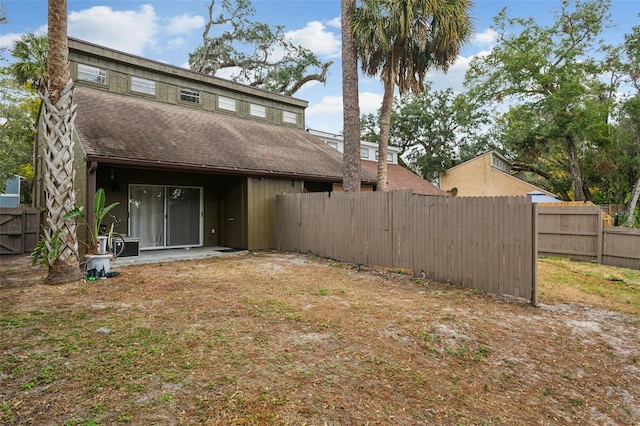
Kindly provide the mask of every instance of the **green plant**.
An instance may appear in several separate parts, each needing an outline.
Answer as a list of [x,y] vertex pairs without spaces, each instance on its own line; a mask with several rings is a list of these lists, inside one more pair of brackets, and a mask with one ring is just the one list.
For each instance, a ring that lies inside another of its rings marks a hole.
[[38,259],[42,258],[42,263],[48,267],[59,257],[62,244],[62,240],[59,236],[65,228],[61,228],[55,233],[49,247],[46,243],[44,239],[40,239],[34,248],[30,256],[32,265],[35,265],[38,261]]
[[329,292],[328,288],[324,287],[321,286],[321,287],[316,288],[316,294],[322,296],[324,296],[328,295]]
[[[81,218],[88,230],[89,236],[87,240],[83,242],[86,246],[89,254],[98,254],[98,239],[101,223],[105,216],[115,207],[120,204],[116,202],[106,206],[106,196],[103,189],[99,188],[94,195],[93,208],[93,222],[91,227],[83,207],[76,207],[64,216],[64,220],[75,220]],[[62,244],[61,234],[67,227],[62,227],[53,236],[49,246],[44,239],[39,240],[31,254],[31,260],[32,266],[36,264],[41,257],[44,266],[49,266],[59,257]]]
[[99,241],[99,232],[101,224],[106,215],[115,207],[120,204],[117,202],[107,205],[106,204],[106,195],[103,188],[99,188],[94,195],[93,206],[93,220],[91,224],[88,221],[86,212],[84,210],[83,206],[77,207],[75,208],[64,216],[65,219],[81,219],[87,227],[89,236],[86,244],[89,254],[97,254]]

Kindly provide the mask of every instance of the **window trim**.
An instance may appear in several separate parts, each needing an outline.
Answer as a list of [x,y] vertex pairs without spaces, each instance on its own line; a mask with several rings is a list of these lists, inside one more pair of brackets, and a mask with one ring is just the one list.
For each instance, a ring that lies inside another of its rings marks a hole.
[[[360,158],[363,159],[369,159],[369,148],[363,147],[361,147],[360,150]],[[366,155],[362,155],[365,154],[366,152]]]
[[[130,90],[133,92],[145,95],[154,96],[156,95],[156,81],[147,79],[140,77],[131,75],[130,80]],[[147,90],[143,90],[146,88]]]
[[179,100],[186,103],[199,105],[201,98],[201,90],[192,89],[187,87],[180,87],[179,92]]
[[[82,63],[77,63],[77,80],[83,81],[95,84],[106,85],[107,70],[99,67]],[[84,71],[80,69],[84,67]]]
[[[387,155],[387,163],[394,163],[394,155],[392,152],[388,152]],[[378,161],[379,159],[379,150],[376,150],[375,153],[375,160]]]
[[298,123],[298,113],[297,113],[290,111],[282,111],[282,121],[283,123],[297,125]]
[[237,100],[233,98],[228,97],[219,95],[217,98],[217,109],[232,112],[237,112]]
[[266,118],[267,113],[267,109],[266,106],[258,104],[252,103],[250,103],[249,108],[249,114],[254,117],[262,118]]

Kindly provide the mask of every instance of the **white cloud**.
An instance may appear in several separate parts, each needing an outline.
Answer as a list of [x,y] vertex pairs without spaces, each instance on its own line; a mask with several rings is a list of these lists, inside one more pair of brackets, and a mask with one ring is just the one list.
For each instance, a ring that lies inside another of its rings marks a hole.
[[434,71],[430,72],[426,79],[432,82],[432,90],[445,90],[450,87],[454,92],[459,93],[464,91],[464,85],[463,85],[465,74],[468,69],[471,58],[459,57],[457,61],[452,65],[446,73],[439,71]]
[[[310,103],[310,106],[305,111],[307,126],[313,129],[337,133],[343,130],[343,112],[342,96],[336,95],[328,95],[322,97],[318,103]],[[382,102],[382,96],[380,93],[366,92],[359,93],[360,114],[376,113]]]
[[496,44],[498,34],[494,29],[488,28],[482,32],[474,34],[473,43],[474,45],[485,46],[492,46]]
[[337,17],[332,19],[326,22],[328,26],[336,28],[341,29],[341,17],[339,16]]
[[306,109],[306,116],[312,116],[322,114],[339,112],[342,116],[342,96],[336,95],[332,95],[328,96],[323,96],[319,103],[311,105]]
[[152,5],[147,4],[141,6],[138,11],[118,11],[106,6],[97,6],[77,12],[73,11],[68,16],[68,29],[70,36],[115,49],[141,56],[145,50],[156,45],[156,36],[158,32],[158,18]]
[[[6,48],[11,49],[16,41],[20,39],[26,33],[9,33],[0,35],[0,48]],[[38,35],[45,35],[47,32],[47,26],[45,25],[32,32]]]
[[[310,105],[306,110],[306,116],[314,116],[324,114],[338,114],[342,117],[342,111],[343,107],[342,96],[338,95],[328,95],[321,98],[320,102]],[[359,95],[360,114],[376,113],[382,103],[382,93],[362,92]]]
[[381,106],[383,97],[382,93],[366,92],[360,92],[359,96],[360,114],[362,115],[371,113],[376,114],[378,110]]
[[318,21],[310,21],[304,28],[287,32],[285,35],[289,38],[296,44],[303,46],[318,55],[334,56],[340,53],[341,46],[341,42],[334,33],[327,31],[325,25]]
[[171,19],[169,25],[167,26],[167,30],[169,34],[187,34],[194,30],[199,29],[203,29],[205,24],[205,20],[202,16],[196,15],[191,15],[187,13],[181,16],[178,16]]
[[183,47],[186,43],[184,39],[180,37],[178,37],[167,41],[166,46],[171,49],[177,49]]

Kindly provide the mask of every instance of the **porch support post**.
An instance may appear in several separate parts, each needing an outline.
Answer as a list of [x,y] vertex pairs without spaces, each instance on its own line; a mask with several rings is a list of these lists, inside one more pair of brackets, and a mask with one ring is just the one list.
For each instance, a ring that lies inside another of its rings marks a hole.
[[91,230],[94,225],[94,215],[93,206],[96,189],[96,178],[98,166],[98,162],[92,161],[88,169],[87,184],[87,195],[86,200],[87,222]]

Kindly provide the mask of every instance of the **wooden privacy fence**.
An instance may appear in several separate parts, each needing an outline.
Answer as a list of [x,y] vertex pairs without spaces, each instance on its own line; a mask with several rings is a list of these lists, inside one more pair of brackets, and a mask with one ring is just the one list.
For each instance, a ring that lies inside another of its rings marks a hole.
[[536,227],[535,207],[527,197],[439,197],[414,195],[409,191],[353,193],[318,193],[278,195],[276,202],[276,247],[280,250],[306,252],[351,263],[390,267],[411,268],[416,276],[422,275],[433,280],[452,283],[494,294],[502,294],[525,298],[535,305],[537,294],[536,286],[537,274]]
[[32,251],[40,238],[40,227],[41,213],[40,209],[34,208],[0,208],[0,255],[28,253]]
[[585,205],[581,206],[538,206],[538,212],[539,254],[574,258],[579,260],[592,261],[607,265],[636,269],[640,270],[640,230],[620,227],[607,227],[603,225],[602,210],[597,206]]

